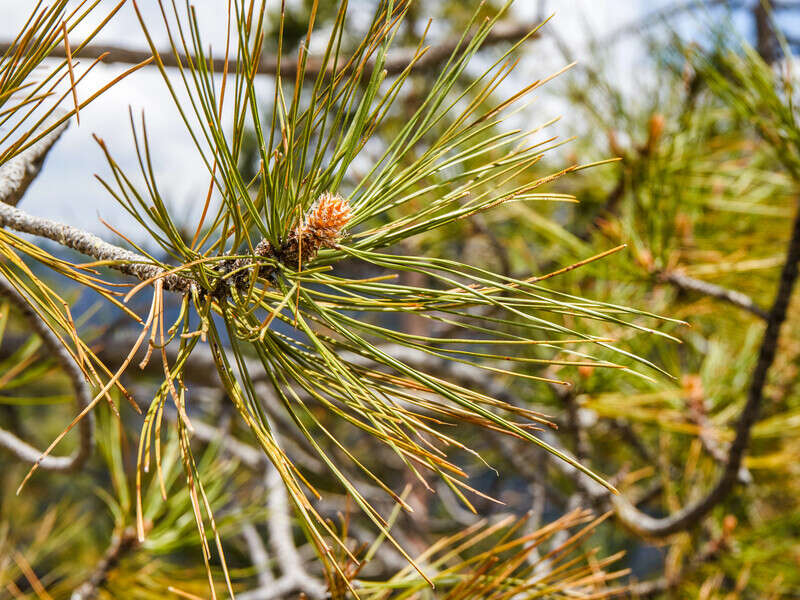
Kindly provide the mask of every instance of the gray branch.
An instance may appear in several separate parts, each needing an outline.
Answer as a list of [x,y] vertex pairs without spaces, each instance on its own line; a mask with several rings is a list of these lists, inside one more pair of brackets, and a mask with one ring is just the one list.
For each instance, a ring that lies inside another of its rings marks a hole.
[[749,296],[735,290],[731,290],[711,283],[706,282],[675,272],[669,272],[662,275],[662,279],[685,291],[690,291],[722,300],[749,312],[764,320],[768,319],[768,313],[754,302]]
[[[7,227],[15,231],[49,239],[61,245],[101,261],[115,261],[111,268],[144,280],[165,274],[165,269],[152,263],[148,258],[128,250],[109,243],[95,235],[75,227],[42,217],[31,215],[13,206],[0,203],[0,227]],[[175,292],[185,293],[189,291],[193,280],[174,274],[163,276],[164,289]]]
[[[78,413],[82,412],[93,400],[90,388],[77,364],[58,338],[31,307],[27,301],[4,277],[0,277],[0,294],[14,304],[33,330],[40,338],[50,354],[60,365],[69,378],[76,396],[75,400]],[[41,458],[42,452],[22,440],[10,432],[0,428],[0,445],[21,460],[34,463],[38,462],[40,468],[48,471],[71,472],[81,468],[92,452],[94,435],[94,415],[90,411],[78,424],[78,432],[80,437],[79,446],[72,455],[67,457],[49,456]]]

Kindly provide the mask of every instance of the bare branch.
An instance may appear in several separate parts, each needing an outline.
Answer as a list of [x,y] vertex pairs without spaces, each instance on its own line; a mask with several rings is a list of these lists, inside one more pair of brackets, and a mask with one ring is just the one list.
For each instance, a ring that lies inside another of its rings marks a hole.
[[662,274],[661,278],[682,290],[695,292],[722,300],[749,312],[764,320],[768,319],[768,313],[754,302],[750,297],[743,293],[706,282],[675,272],[670,272]]
[[[105,63],[139,64],[151,58],[153,54],[148,50],[136,50],[113,45],[91,44],[81,50],[78,58],[89,59],[97,59],[102,57]],[[415,63],[415,70],[428,70],[436,67],[447,60],[457,48],[465,46],[473,36],[471,35],[459,45],[460,37],[455,37],[430,47]],[[483,43],[483,47],[519,40],[537,27],[539,23],[519,23],[510,22],[496,24]],[[413,62],[418,53],[415,49],[398,49],[387,56],[384,67],[388,75],[398,75]],[[308,57],[304,74],[306,79],[315,79],[324,67],[329,75],[343,66],[346,60],[342,59],[336,67],[332,64],[324,65],[321,57]],[[160,59],[165,67],[187,67],[190,61],[195,65],[199,63],[195,56],[177,55],[169,48],[159,52]],[[280,62],[280,75],[285,78],[293,78],[297,76],[298,59],[283,56]],[[275,74],[278,69],[278,58],[273,55],[263,55],[256,71],[263,74]],[[217,57],[206,60],[208,67],[221,74],[225,68],[225,58]],[[51,57],[66,58],[65,46],[60,45],[51,53]],[[11,48],[10,42],[1,42],[0,47],[0,56]],[[238,70],[238,65],[229,60],[228,72]],[[73,42],[72,46],[81,47],[81,42]],[[369,65],[364,72],[371,70]]]
[[[625,498],[611,495],[606,488],[594,482],[564,461],[552,461],[564,474],[575,480],[589,499],[599,505],[610,503],[616,511],[621,521],[638,534],[650,537],[664,536],[690,528],[726,497],[736,483],[745,449],[749,440],[749,432],[756,419],[761,402],[766,374],[774,358],[778,332],[786,316],[786,305],[797,276],[797,262],[800,257],[800,217],[795,222],[794,231],[776,300],[769,314],[768,325],[761,348],[758,364],[754,372],[748,398],[737,426],[736,438],[729,448],[724,472],[717,484],[705,498],[664,519],[655,519],[639,510]],[[410,365],[421,364],[430,372],[454,379],[463,385],[473,386],[498,399],[514,403],[513,394],[504,386],[478,369],[463,364],[436,358],[412,349],[391,346],[386,348],[386,352]],[[550,432],[545,431],[540,434],[550,445],[561,447],[557,437]],[[347,357],[356,360],[360,357]]]
[[[49,239],[69,248],[102,261],[114,261],[112,268],[144,280],[163,275],[166,271],[161,267],[155,265],[146,257],[106,242],[97,236],[78,228],[45,218],[31,215],[13,206],[0,203],[0,227],[8,227],[16,231]],[[188,292],[193,283],[191,279],[172,274],[163,277],[164,289],[182,293]]]
[[[792,235],[776,298],[767,318],[767,325],[745,404],[737,424],[735,439],[728,449],[724,470],[718,482],[704,498],[667,517],[656,519],[638,510],[632,503],[622,496],[614,496],[604,487],[590,479],[562,459],[551,461],[560,471],[577,482],[589,499],[600,505],[610,503],[617,513],[619,518],[628,528],[645,537],[663,537],[689,528],[696,524],[718,504],[726,498],[737,482],[751,429],[758,417],[768,370],[774,360],[780,328],[786,318],[788,303],[798,276],[798,262],[800,258],[800,212],[794,222]],[[437,360],[425,355],[417,357],[415,352],[402,348],[398,348],[403,360],[412,364],[417,360],[425,360],[425,369],[453,378],[463,385],[473,386],[498,399],[514,403],[513,393],[476,368],[446,360]],[[542,431],[539,435],[549,444],[560,449],[566,454],[571,454],[562,448],[558,438],[551,431]],[[390,351],[394,356],[395,348]]]
[[[26,299],[4,278],[0,276],[0,294],[14,304],[33,330],[41,339],[48,351],[56,360],[70,379],[76,397],[75,400],[78,413],[84,410],[92,400],[91,390],[79,367],[57,337],[31,307]],[[39,462],[40,469],[62,472],[70,472],[80,469],[91,454],[94,440],[94,415],[90,412],[78,423],[78,431],[80,438],[79,446],[71,456],[66,457],[48,456],[41,458],[41,451],[28,444],[10,432],[0,429],[0,447],[5,448],[21,460],[34,463]]]

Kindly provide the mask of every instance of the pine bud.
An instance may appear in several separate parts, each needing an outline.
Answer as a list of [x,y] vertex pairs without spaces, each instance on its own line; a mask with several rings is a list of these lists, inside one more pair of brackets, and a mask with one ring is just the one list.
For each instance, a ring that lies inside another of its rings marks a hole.
[[351,217],[350,208],[346,200],[337,195],[325,192],[318,199],[306,214],[301,223],[294,228],[280,250],[280,258],[282,262],[291,268],[298,268],[315,257],[321,248],[335,248],[343,232]]

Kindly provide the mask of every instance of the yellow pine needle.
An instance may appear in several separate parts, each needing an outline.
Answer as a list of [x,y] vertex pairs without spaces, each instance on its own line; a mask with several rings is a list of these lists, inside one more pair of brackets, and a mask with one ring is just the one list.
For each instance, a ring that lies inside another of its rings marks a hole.
[[76,83],[73,69],[72,58],[72,54],[69,41],[66,22],[62,20],[62,25],[65,51],[66,55],[67,67],[69,73],[71,88],[74,104],[74,108],[77,124],[80,125],[79,104],[76,87]]
[[170,592],[188,600],[206,600],[208,599],[182,590],[174,586],[171,585],[166,589]]
[[291,299],[292,296],[295,289],[300,289],[297,282],[293,286],[280,302],[272,309],[270,314],[262,323],[258,331],[258,338],[263,342],[269,327],[274,319],[285,307]]
[[116,382],[127,368],[141,345],[154,318],[156,309],[155,294],[154,299],[147,319],[141,333],[134,344],[130,352],[120,367],[114,375],[103,388],[70,424],[66,429],[62,431],[50,445],[42,454],[26,475],[16,491],[16,495],[20,494],[25,484],[37,469],[43,458],[49,455],[55,447],[83,417],[91,411],[97,403]]
[[27,560],[21,553],[15,550],[12,550],[11,557],[14,562],[23,574],[23,575],[40,600],[53,600],[52,596],[47,592],[44,586]]

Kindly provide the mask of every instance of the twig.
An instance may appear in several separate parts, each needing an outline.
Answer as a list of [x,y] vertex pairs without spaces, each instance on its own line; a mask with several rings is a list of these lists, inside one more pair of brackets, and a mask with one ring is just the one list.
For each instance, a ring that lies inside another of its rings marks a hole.
[[[139,64],[153,56],[149,50],[135,50],[113,45],[91,44],[82,49],[77,58],[92,59],[103,58],[105,63]],[[455,37],[436,45],[430,46],[424,54],[416,60],[415,70],[428,70],[434,68],[447,60],[458,47],[463,47],[472,39],[471,35],[459,45],[460,37]],[[508,23],[497,23],[483,42],[484,47],[520,39],[537,27],[538,23]],[[415,48],[393,51],[386,59],[384,68],[388,75],[396,75],[405,70],[419,54]],[[198,57],[174,53],[171,49],[165,49],[158,54],[164,67],[188,67],[190,60],[193,65],[198,65]],[[306,79],[315,79],[324,67],[327,74],[332,74],[346,62],[343,58],[339,65],[329,64],[324,66],[321,57],[307,57],[304,75]],[[264,74],[276,74],[278,67],[278,57],[273,55],[263,55],[258,63],[257,72]],[[280,75],[285,78],[292,78],[297,76],[298,59],[283,57],[280,62]],[[225,68],[226,59],[219,57],[206,59],[207,68],[221,74]],[[49,56],[66,58],[66,48],[60,44]],[[0,45],[0,55],[6,53],[13,45],[3,41]],[[238,64],[228,61],[228,72],[235,72],[238,68]],[[82,43],[73,43],[73,47],[80,47]],[[368,66],[364,71],[369,72]]]
[[[749,431],[756,419],[761,401],[766,374],[774,358],[778,331],[786,316],[786,306],[797,276],[797,261],[800,256],[800,217],[795,222],[794,231],[776,300],[769,314],[767,327],[745,407],[738,423],[736,437],[729,449],[724,473],[716,485],[705,498],[663,519],[655,519],[640,511],[625,498],[618,496],[612,497],[606,489],[590,480],[569,464],[560,460],[551,461],[564,473],[576,481],[590,500],[599,505],[610,503],[616,511],[621,521],[634,531],[644,536],[665,536],[691,527],[727,496],[735,484],[745,449],[749,440]],[[475,387],[500,400],[514,403],[513,394],[502,385],[476,368],[446,360],[439,360],[424,353],[401,347],[387,347],[386,351],[409,365],[422,362],[427,370],[453,379],[464,385]],[[561,444],[555,435],[546,431],[541,434],[547,443],[560,448]]]
[[[324,585],[305,571],[302,561],[294,542],[291,518],[291,509],[286,489],[278,472],[274,467],[270,467],[266,477],[266,483],[269,496],[268,504],[269,512],[269,524],[270,542],[281,569],[281,578],[287,581],[286,585],[302,591],[312,598],[322,598],[325,594],[326,589]],[[282,597],[278,595],[273,593],[273,597]]]
[[661,275],[661,279],[672,284],[682,290],[695,292],[722,300],[749,312],[765,320],[768,318],[768,313],[754,302],[750,297],[743,293],[706,282],[675,272],[668,272]]
[[268,497],[270,542],[282,575],[276,580],[271,570],[269,556],[255,527],[251,524],[246,524],[242,531],[258,576],[259,587],[237,596],[240,600],[279,600],[294,591],[300,591],[312,600],[321,599],[326,596],[326,586],[305,571],[302,559],[294,543],[291,520],[291,509],[286,489],[278,472],[263,453],[237,440],[223,431],[196,420],[195,425],[195,435],[200,439],[207,442],[222,440],[222,447],[252,469],[266,473],[266,485]]
[[[529,517],[524,526],[526,534],[534,534],[541,526],[543,516],[546,505],[547,495],[546,487],[540,479],[534,479],[529,486],[530,491],[532,496]],[[541,560],[541,556],[538,546],[534,545],[529,553],[526,557],[526,562],[534,567],[534,572],[538,575],[544,571],[545,566],[545,562]]]
[[105,581],[109,573],[118,563],[123,556],[138,546],[137,534],[135,527],[128,527],[120,534],[115,534],[103,558],[99,561],[88,580],[75,590],[69,600],[92,600],[96,597],[100,587]]
[[[573,438],[573,446],[576,457],[579,461],[585,461],[591,454],[588,437],[585,430],[581,423],[577,398],[575,388],[571,387],[568,388],[562,385],[550,384],[549,386],[554,394],[563,405],[566,413],[566,432]],[[556,374],[552,369],[548,371],[548,376],[555,378]]]
[[[698,426],[698,437],[703,447],[710,456],[720,464],[724,466],[727,460],[727,451],[723,444],[720,444],[713,432],[713,427],[706,413],[704,399],[701,389],[699,393],[694,393],[690,392],[688,400],[688,418]],[[742,465],[738,477],[740,483],[747,485],[752,482],[752,476],[746,467]]]
[[[92,402],[91,390],[79,367],[57,337],[30,306],[25,298],[4,278],[0,276],[0,294],[14,304],[33,330],[41,339],[48,351],[56,360],[69,377],[76,397],[75,402],[79,414]],[[0,446],[6,449],[23,461],[38,463],[40,468],[48,471],[71,472],[80,469],[91,454],[94,440],[94,415],[90,412],[78,423],[79,445],[72,455],[67,457],[49,456],[41,458],[41,451],[28,444],[10,432],[0,429]]]

